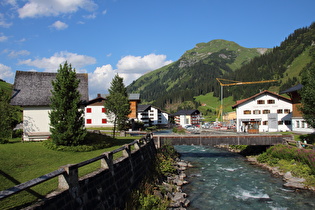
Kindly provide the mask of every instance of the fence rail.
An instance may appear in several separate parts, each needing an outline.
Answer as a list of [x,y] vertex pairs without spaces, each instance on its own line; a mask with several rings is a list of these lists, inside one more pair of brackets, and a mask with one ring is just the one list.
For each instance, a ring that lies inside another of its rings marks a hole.
[[68,189],[79,179],[77,169],[86,165],[90,164],[99,160],[101,160],[101,168],[110,168],[113,163],[113,154],[123,151],[123,156],[128,156],[128,152],[130,152],[132,146],[134,146],[134,149],[137,150],[140,148],[140,145],[145,144],[152,139],[152,134],[147,134],[146,136],[132,142],[112,151],[103,153],[99,156],[93,158],[76,164],[70,164],[65,166],[61,166],[59,169],[26,182],[20,184],[6,190],[0,191],[0,200],[4,199],[8,197],[35,186],[56,177],[59,177],[59,181],[58,188],[63,189]]

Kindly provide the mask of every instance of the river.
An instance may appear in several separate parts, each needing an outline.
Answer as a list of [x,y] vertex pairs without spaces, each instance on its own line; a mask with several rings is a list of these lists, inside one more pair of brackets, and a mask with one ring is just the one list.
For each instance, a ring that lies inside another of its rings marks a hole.
[[181,154],[181,159],[188,161],[195,166],[186,171],[188,184],[183,187],[183,191],[188,194],[188,198],[191,202],[188,208],[192,210],[197,209],[222,209],[226,210],[233,209],[258,209],[262,210],[267,209],[298,209],[300,210],[315,209],[315,193],[308,191],[297,191],[283,187],[283,182],[281,178],[273,177],[270,172],[257,166],[249,164],[243,156],[223,150],[211,147],[195,146],[175,146],[176,150]]

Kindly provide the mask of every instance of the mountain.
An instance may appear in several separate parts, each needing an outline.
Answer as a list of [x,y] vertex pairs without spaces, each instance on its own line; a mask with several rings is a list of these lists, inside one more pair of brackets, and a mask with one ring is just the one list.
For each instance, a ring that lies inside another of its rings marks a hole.
[[311,60],[309,53],[311,48],[315,46],[315,22],[308,27],[301,28],[296,30],[285,39],[279,46],[272,49],[252,48],[244,48],[233,42],[224,40],[214,40],[207,43],[199,43],[192,49],[185,52],[180,59],[166,66],[148,73],[139,78],[127,87],[129,93],[141,93],[141,98],[143,103],[150,103],[168,111],[172,113],[178,109],[191,108],[199,108],[205,112],[204,115],[211,113],[215,115],[221,88],[215,78],[221,78],[239,81],[247,82],[267,80],[277,80],[277,82],[248,85],[229,86],[224,88],[224,97],[231,103],[236,100],[246,98],[263,90],[267,90],[278,92],[299,83],[300,75],[304,68],[308,66]]
[[223,40],[214,40],[207,43],[199,43],[192,49],[185,52],[179,60],[161,68],[148,73],[139,78],[127,87],[129,93],[140,93],[142,101],[156,105],[167,110],[176,110],[180,104],[186,101],[193,101],[193,97],[215,91],[215,90],[219,88],[217,83],[216,78],[232,72],[249,62],[255,57],[259,56],[268,51],[268,49],[262,48],[244,48],[234,42]]

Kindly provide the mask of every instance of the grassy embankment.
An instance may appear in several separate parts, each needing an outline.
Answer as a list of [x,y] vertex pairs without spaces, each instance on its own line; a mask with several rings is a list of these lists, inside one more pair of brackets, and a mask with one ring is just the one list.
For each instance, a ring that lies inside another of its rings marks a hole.
[[[309,187],[315,188],[315,151],[312,146],[306,146],[302,148],[297,148],[295,143],[290,143],[290,145],[276,145],[271,147],[267,149],[267,151],[257,156],[256,157],[258,162],[266,164],[272,167],[276,167],[284,173],[289,172],[295,177],[304,178],[305,180],[304,184]],[[299,135],[295,134],[293,138],[297,141],[304,141],[304,139],[307,139],[307,143],[311,145],[315,144],[315,134]],[[241,148],[246,150],[246,147]]]
[[[9,142],[11,143],[4,144],[0,144],[0,190],[4,190],[51,172],[58,169],[62,166],[68,164],[75,164],[92,158],[98,156],[102,153],[116,149],[127,143],[131,142],[140,137],[119,137],[116,139],[107,139],[109,147],[102,149],[86,152],[66,152],[47,149],[43,144],[43,142],[23,142],[19,139],[14,139]],[[58,178],[53,179],[38,185],[26,191],[22,192],[0,201],[0,209],[9,209],[15,207],[19,208],[24,205],[35,201],[56,189],[58,182]],[[98,161],[83,167],[79,168],[79,176],[82,176],[96,170],[96,169],[100,168],[100,162]],[[121,153],[116,153],[114,159],[121,155]]]

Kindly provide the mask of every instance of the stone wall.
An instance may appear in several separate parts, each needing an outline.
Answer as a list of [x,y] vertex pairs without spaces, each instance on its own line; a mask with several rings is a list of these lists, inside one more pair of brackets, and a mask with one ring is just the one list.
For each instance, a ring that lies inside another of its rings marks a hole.
[[62,192],[54,192],[51,194],[44,200],[28,208],[29,209],[111,209],[123,209],[130,193],[141,181],[154,163],[156,155],[156,149],[152,138],[148,141],[144,141],[143,144],[137,144],[132,147],[136,149],[132,151],[130,146],[123,149],[123,157],[113,161],[113,152],[105,153],[104,159],[102,159],[102,169],[101,169],[81,178],[77,178],[79,164],[64,166],[68,174],[59,176],[59,188]]

